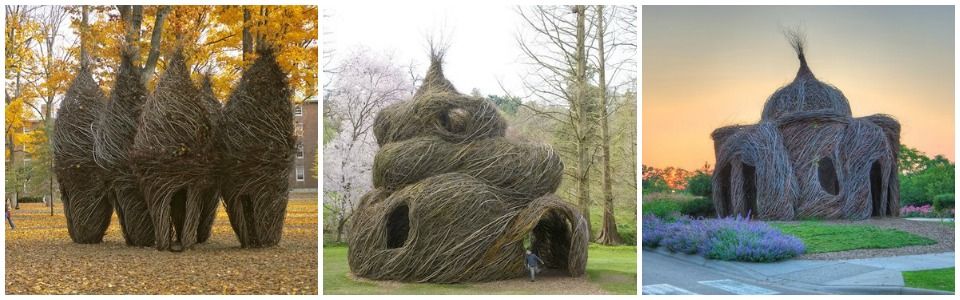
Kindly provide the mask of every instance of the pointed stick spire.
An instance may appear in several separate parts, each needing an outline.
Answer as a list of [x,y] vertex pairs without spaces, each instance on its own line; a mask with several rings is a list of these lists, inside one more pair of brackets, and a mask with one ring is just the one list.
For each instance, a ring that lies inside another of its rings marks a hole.
[[807,77],[805,76],[814,77],[812,72],[809,67],[805,58],[804,49],[806,43],[805,34],[798,29],[790,29],[784,31],[784,34],[797,54],[800,62],[800,67],[797,73],[796,78]]

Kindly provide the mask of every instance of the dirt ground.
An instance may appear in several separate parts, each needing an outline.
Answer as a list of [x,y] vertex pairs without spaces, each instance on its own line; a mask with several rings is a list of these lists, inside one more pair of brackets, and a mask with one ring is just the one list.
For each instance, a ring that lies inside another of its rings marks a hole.
[[153,248],[128,247],[124,243],[115,215],[102,244],[84,245],[72,243],[68,235],[61,206],[55,207],[55,216],[50,216],[49,208],[39,204],[21,204],[20,209],[13,212],[14,230],[5,224],[6,294],[318,294],[318,209],[316,196],[296,196],[289,204],[281,243],[276,247],[264,249],[241,249],[221,204],[210,241],[180,253],[158,251]]
[[[436,284],[423,288],[429,291],[432,288],[441,288],[446,286],[462,289],[457,292],[465,294],[472,294],[476,291],[492,294],[532,294],[547,295],[554,294],[595,295],[608,294],[598,283],[589,281],[586,275],[575,277],[570,277],[560,270],[547,269],[537,275],[535,282],[531,282],[528,277],[489,282],[465,284],[461,286]],[[358,277],[352,274],[348,274],[349,278],[357,281],[374,285],[378,287],[378,293],[391,294],[406,294],[406,290],[417,290],[409,288],[417,284],[404,283],[396,281],[376,281]],[[436,293],[446,293],[441,290]]]

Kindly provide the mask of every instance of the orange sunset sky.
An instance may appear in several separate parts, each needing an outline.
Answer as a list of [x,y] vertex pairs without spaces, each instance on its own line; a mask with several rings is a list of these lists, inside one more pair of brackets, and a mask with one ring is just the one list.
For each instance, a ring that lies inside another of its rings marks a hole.
[[644,6],[642,13],[642,164],[660,168],[671,166],[694,170],[706,163],[714,164],[713,143],[709,135],[715,128],[733,124],[753,124],[759,120],[764,102],[776,89],[792,81],[799,66],[796,55],[781,32],[781,28],[799,26],[807,37],[806,59],[817,78],[838,87],[849,100],[854,117],[883,113],[893,115],[901,122],[901,142],[932,156],[942,154],[954,162],[954,9],[948,6],[821,6],[724,6]]

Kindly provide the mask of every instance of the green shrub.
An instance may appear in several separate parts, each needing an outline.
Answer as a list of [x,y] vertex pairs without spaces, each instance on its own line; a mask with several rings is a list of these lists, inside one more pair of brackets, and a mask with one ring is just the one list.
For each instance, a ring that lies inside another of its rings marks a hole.
[[670,190],[670,189],[665,180],[658,176],[651,176],[650,178],[642,180],[642,194],[653,193],[660,193],[665,192]]
[[643,214],[652,214],[660,218],[669,219],[673,219],[676,215],[681,213],[682,206],[681,202],[677,201],[661,200],[653,200],[655,201],[643,202],[642,207]]
[[688,178],[687,181],[686,191],[692,195],[710,198],[712,193],[712,183],[711,176],[703,172],[698,171],[697,174]]
[[954,194],[950,193],[948,194],[941,194],[934,197],[933,202],[934,206],[934,210],[939,212],[945,209],[949,209],[954,208]]
[[635,223],[621,223],[617,225],[617,231],[619,234],[624,245],[632,245],[636,246],[636,242],[637,230]]
[[696,217],[712,217],[716,215],[713,203],[709,198],[698,198],[682,202],[680,212],[685,215]]
[[914,172],[906,174],[900,174],[900,189],[901,205],[907,205],[920,206],[928,204],[933,204],[934,196],[942,194],[953,194],[955,190],[954,183],[955,173],[954,168],[954,164],[945,158],[939,155],[932,159],[926,158],[922,162]]

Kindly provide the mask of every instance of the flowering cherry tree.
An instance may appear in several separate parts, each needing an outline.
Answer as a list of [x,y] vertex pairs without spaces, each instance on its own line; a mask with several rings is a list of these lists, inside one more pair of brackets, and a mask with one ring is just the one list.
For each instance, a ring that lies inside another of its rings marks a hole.
[[339,124],[337,135],[324,146],[324,208],[333,214],[337,241],[341,241],[345,225],[363,194],[372,189],[371,175],[373,162],[377,147],[372,128],[376,115],[382,108],[411,96],[414,89],[411,80],[405,74],[403,66],[395,63],[392,56],[362,48],[355,50],[346,57],[335,70],[325,102],[328,116]]

